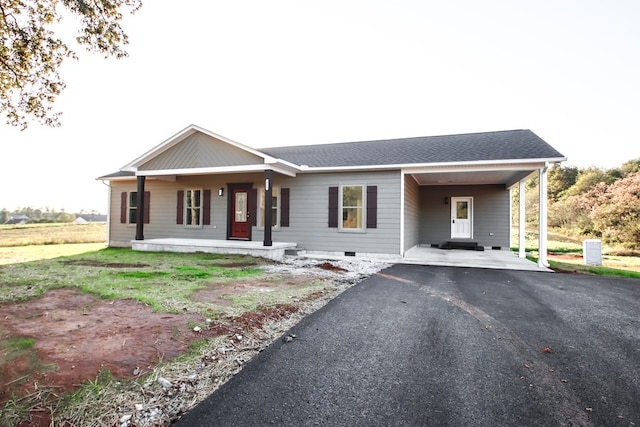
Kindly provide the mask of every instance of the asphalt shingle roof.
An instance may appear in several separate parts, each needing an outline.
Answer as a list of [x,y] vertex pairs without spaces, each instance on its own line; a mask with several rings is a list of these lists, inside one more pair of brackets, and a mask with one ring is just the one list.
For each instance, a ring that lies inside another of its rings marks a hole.
[[369,166],[386,165],[463,162],[506,160],[563,158],[564,156],[530,130],[510,130],[504,131],[384,140],[268,148],[259,150],[273,157],[282,159],[298,165],[306,165],[310,167]]

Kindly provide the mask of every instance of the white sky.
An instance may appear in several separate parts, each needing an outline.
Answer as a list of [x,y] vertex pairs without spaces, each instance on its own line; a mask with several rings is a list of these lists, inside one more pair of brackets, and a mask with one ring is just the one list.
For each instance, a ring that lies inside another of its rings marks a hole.
[[130,35],[129,58],[120,60],[82,54],[80,62],[68,61],[61,72],[68,86],[55,107],[64,113],[60,129],[43,128],[35,122],[23,133],[4,124],[5,117],[0,117],[0,209],[27,206],[77,211],[94,209],[106,213],[108,189],[95,178],[115,171],[192,123],[251,147],[340,142],[529,128],[569,158],[567,165],[610,168],[640,157],[640,63],[640,3],[636,0],[595,1],[583,0],[501,1],[351,0],[247,0],[241,1],[147,0],[139,12],[125,20],[125,31]]

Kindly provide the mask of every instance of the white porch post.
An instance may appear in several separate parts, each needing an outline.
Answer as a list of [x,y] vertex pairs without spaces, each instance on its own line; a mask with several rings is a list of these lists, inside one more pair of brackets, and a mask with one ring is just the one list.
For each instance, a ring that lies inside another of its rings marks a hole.
[[404,246],[405,242],[405,222],[404,218],[405,210],[405,172],[401,170],[400,179],[400,219],[399,252],[401,257],[405,257],[405,250]]
[[549,265],[547,258],[547,174],[548,166],[546,163],[545,166],[539,170],[539,250],[538,265],[542,267],[548,267]]
[[518,254],[519,258],[526,258],[526,227],[525,188],[525,180],[521,180],[519,183],[519,252]]

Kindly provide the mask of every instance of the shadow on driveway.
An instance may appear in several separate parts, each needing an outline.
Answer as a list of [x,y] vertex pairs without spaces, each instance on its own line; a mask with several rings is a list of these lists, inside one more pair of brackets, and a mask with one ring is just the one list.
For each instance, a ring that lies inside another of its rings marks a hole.
[[246,365],[244,369],[207,399],[176,422],[175,426],[320,425],[358,425],[579,426],[583,425],[640,426],[640,280],[531,272],[408,265],[395,265],[354,286],[292,328],[293,341],[278,340]]

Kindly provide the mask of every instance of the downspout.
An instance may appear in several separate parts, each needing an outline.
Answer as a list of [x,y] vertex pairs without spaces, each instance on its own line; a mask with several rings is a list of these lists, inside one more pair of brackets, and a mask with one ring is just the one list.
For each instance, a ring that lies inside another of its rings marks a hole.
[[547,251],[548,247],[547,236],[547,173],[549,166],[548,162],[545,162],[545,166],[539,170],[539,236],[538,265],[541,267],[550,267],[547,258]]
[[521,180],[519,183],[519,252],[518,254],[519,258],[526,258],[526,212],[525,185],[525,181]]

